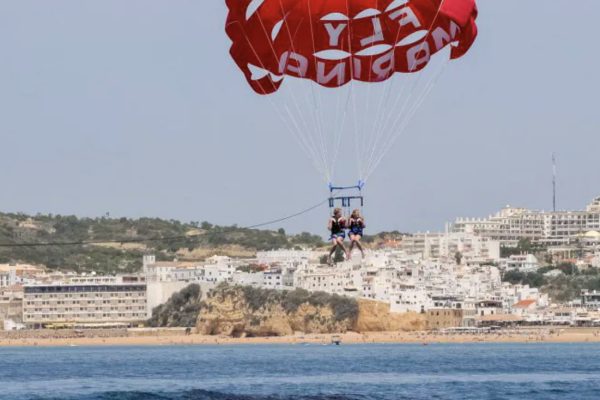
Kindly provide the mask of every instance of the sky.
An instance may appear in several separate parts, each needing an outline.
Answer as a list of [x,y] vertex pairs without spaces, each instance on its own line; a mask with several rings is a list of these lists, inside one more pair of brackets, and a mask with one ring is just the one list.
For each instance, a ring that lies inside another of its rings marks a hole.
[[[227,11],[223,0],[114,0],[92,1],[68,0],[0,0],[0,210],[7,212],[46,213],[83,216],[154,217],[245,226],[291,214],[322,201],[328,194],[326,185],[268,103],[253,93],[228,54],[230,42],[223,29]],[[600,195],[600,115],[598,108],[600,58],[596,25],[600,7],[598,0],[578,0],[576,4],[562,0],[479,0],[479,38],[468,55],[449,64],[407,128],[367,183],[364,213],[370,233],[383,230],[417,231],[438,230],[457,217],[487,216],[507,204],[545,210],[552,208],[551,154],[556,151],[558,163],[558,208],[581,209],[594,197]],[[292,232],[308,231],[324,235],[328,208],[324,206],[301,217],[272,226]],[[342,170],[355,162],[346,154],[340,161]]]

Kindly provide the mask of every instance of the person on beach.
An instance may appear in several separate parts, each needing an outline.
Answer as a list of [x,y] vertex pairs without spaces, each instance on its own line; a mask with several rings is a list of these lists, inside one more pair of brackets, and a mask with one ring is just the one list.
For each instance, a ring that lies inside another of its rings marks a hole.
[[356,246],[360,251],[362,256],[364,259],[364,250],[360,241],[363,236],[363,230],[366,226],[363,217],[358,209],[355,209],[352,213],[350,217],[348,222],[349,230],[350,246],[349,251],[349,259],[351,256],[352,251]]
[[338,248],[342,249],[346,255],[346,258],[348,258],[348,252],[344,244],[346,224],[346,219],[343,217],[341,208],[334,208],[333,215],[329,218],[328,225],[328,229],[331,233],[330,240],[332,244],[332,247],[329,253],[328,259],[328,263],[332,265],[332,257]]

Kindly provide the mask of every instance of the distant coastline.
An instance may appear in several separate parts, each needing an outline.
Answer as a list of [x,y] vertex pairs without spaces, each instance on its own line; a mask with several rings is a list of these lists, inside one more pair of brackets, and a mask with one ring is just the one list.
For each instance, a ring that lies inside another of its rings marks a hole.
[[57,335],[43,338],[22,336],[18,338],[0,337],[0,347],[39,346],[45,347],[76,346],[153,346],[176,345],[210,345],[251,344],[293,344],[297,345],[310,344],[331,345],[336,339],[343,344],[391,343],[406,344],[471,343],[600,343],[600,330],[596,328],[559,328],[524,329],[519,331],[500,331],[496,333],[478,334],[449,334],[430,332],[386,332],[331,334],[313,334],[307,335],[297,334],[292,336],[236,338],[223,336],[213,336],[193,334],[185,335],[179,332],[164,332],[154,335],[146,335],[130,334],[126,336],[86,337],[68,338]]

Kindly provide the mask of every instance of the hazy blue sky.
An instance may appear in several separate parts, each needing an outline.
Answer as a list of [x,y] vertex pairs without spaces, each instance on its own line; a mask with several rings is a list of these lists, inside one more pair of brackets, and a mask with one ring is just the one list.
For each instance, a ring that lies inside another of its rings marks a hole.
[[[229,42],[223,28],[226,12],[223,0],[51,0],[0,0],[0,210],[97,216],[109,212],[115,216],[151,216],[244,225],[274,218],[307,207],[327,195],[323,184],[305,156],[264,101],[258,101],[228,55]],[[600,12],[599,0],[480,0],[479,38],[469,55],[449,65],[434,91],[409,125],[409,132],[395,146],[369,182],[366,214],[371,230],[394,229],[409,231],[442,229],[445,222],[460,216],[485,216],[506,204],[549,209],[551,205],[551,152],[557,151],[559,162],[559,208],[581,208],[600,191],[600,90],[597,18]],[[289,230],[323,232],[325,208],[283,226]]]

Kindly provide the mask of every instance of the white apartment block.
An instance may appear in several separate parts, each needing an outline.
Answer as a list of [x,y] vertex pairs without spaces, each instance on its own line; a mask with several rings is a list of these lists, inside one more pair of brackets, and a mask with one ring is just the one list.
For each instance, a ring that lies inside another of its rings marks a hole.
[[7,287],[16,284],[16,275],[14,270],[9,270],[11,271],[5,271],[7,272],[0,271],[0,288],[5,287]]
[[264,283],[264,273],[260,272],[254,272],[234,271],[232,278],[232,282],[236,285],[245,286],[262,287]]
[[423,288],[418,288],[411,286],[398,288],[395,293],[390,295],[389,299],[391,312],[399,313],[412,312],[421,313],[433,307],[433,302],[427,291]]
[[585,211],[561,211],[553,212],[535,211],[522,208],[506,207],[496,214],[487,218],[459,218],[452,225],[452,232],[460,232],[485,237],[502,243],[500,244],[515,246],[522,239],[529,239],[535,242],[551,246],[558,246],[568,244],[589,232],[600,232],[600,197],[596,197],[587,207]]
[[0,288],[14,285],[23,283],[24,279],[30,276],[33,276],[42,272],[41,268],[30,265],[24,264],[0,264]]
[[520,255],[511,255],[510,257],[501,259],[499,265],[502,270],[517,270],[525,272],[533,272],[537,270],[540,266],[538,260],[534,255],[530,254],[524,254]]
[[476,235],[471,233],[459,232],[448,232],[444,233],[419,233],[409,236],[404,236],[399,248],[407,254],[416,254],[421,256],[425,260],[433,260],[450,261],[454,260],[457,253],[461,253],[460,254],[465,263],[477,263],[494,261],[500,259],[500,242],[486,237]]
[[263,283],[262,287],[268,289],[275,289],[280,290],[284,288],[283,275],[281,270],[276,270],[274,271],[269,271],[263,272]]
[[12,330],[16,325],[22,321],[22,312],[23,308],[22,304],[23,298],[23,292],[21,287],[15,285],[11,287],[7,287],[0,289],[0,331],[4,324],[4,330]]
[[321,267],[317,265],[310,265],[304,268],[301,268],[295,271],[293,283],[294,288],[299,288],[311,291],[321,291],[334,294],[339,294],[356,295],[362,292],[363,279],[360,271],[348,263],[341,263],[334,267]]
[[23,289],[23,322],[27,327],[36,328],[57,324],[78,326],[125,325],[130,325],[143,322],[147,316],[146,282],[131,282],[125,281],[121,278],[113,278],[112,282],[98,283],[72,283],[25,285]]
[[237,265],[240,265],[239,261],[235,261],[228,257],[220,256],[214,256],[207,259],[205,263],[193,265],[176,261],[167,262],[163,261],[156,261],[155,256],[146,254],[143,258],[143,272],[148,282],[199,282],[210,283],[231,282]]
[[307,264],[313,261],[318,261],[319,257],[321,253],[310,250],[299,250],[279,249],[281,250],[259,251],[256,255],[256,261],[258,264],[275,265],[298,265]]

